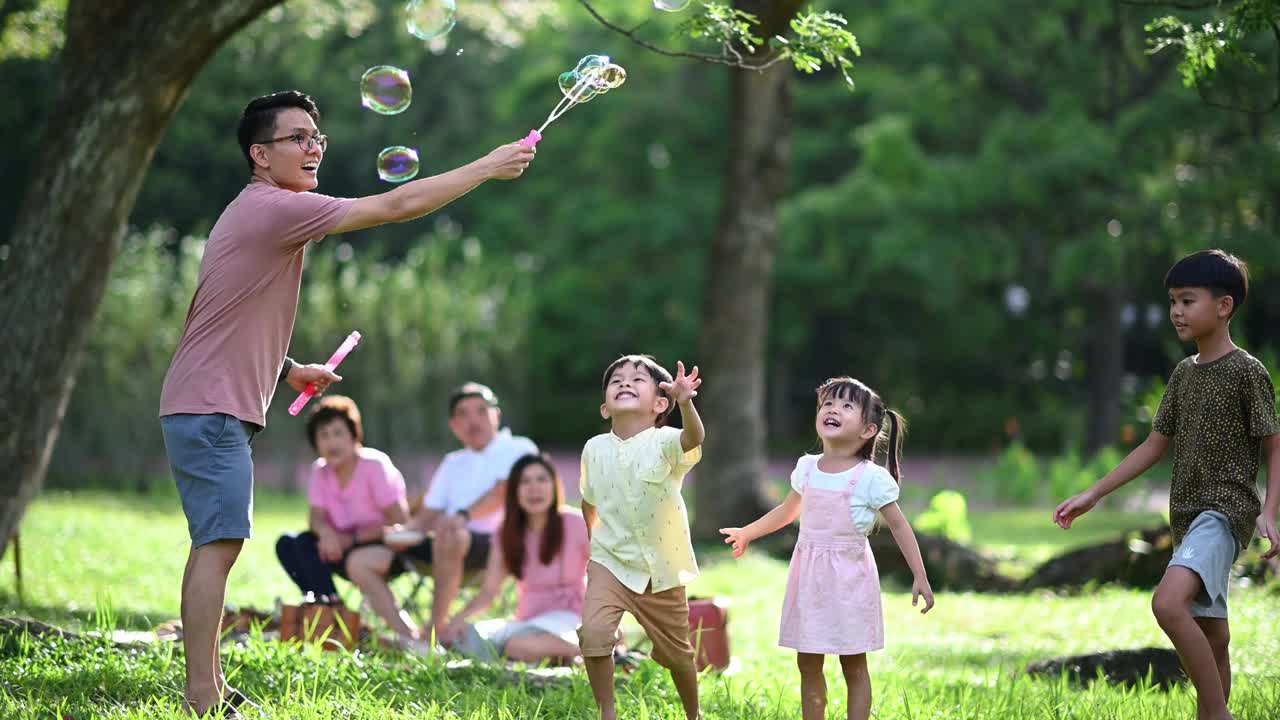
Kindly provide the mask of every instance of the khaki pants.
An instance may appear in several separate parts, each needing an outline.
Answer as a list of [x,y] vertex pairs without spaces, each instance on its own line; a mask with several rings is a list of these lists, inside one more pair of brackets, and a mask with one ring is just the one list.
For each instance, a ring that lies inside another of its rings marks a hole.
[[605,567],[593,561],[587,567],[587,588],[584,601],[582,626],[578,630],[581,650],[585,657],[604,657],[612,655],[622,614],[628,611],[636,618],[653,644],[652,659],[668,669],[693,664],[695,651],[690,641],[689,611],[685,588],[681,586],[658,593],[649,590],[639,595],[624,585]]

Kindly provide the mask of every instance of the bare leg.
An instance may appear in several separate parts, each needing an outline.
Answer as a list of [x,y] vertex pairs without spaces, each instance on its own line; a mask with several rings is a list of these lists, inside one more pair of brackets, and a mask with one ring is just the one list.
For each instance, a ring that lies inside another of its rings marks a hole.
[[825,720],[826,714],[827,689],[823,672],[824,654],[797,653],[797,663],[801,676],[802,716],[803,720]]
[[230,539],[216,541],[191,549],[182,585],[181,615],[183,627],[183,641],[187,678],[185,705],[192,712],[202,714],[221,701],[223,688],[219,656],[221,622],[225,598],[227,577],[242,548],[243,540]]
[[839,656],[847,688],[847,720],[869,720],[872,695],[872,691],[867,663],[865,654]]
[[614,672],[615,668],[612,655],[600,657],[590,657],[584,658],[584,663],[595,700],[599,709],[601,720],[616,720],[615,696],[614,687]]
[[701,718],[696,667],[694,658],[690,656],[681,658],[666,665],[669,671],[686,715],[687,720],[697,720]]
[[1192,600],[1203,588],[1200,578],[1194,571],[1184,567],[1174,566],[1168,568],[1153,597],[1152,608],[1158,623],[1172,642],[1180,657],[1183,665],[1197,692],[1197,720],[1224,720],[1231,717],[1227,708],[1224,690],[1213,650],[1204,632],[1191,615],[1190,608]]
[[577,644],[566,641],[558,636],[548,633],[537,633],[517,636],[508,641],[504,649],[505,654],[511,659],[523,662],[534,663],[547,658],[563,658],[570,659],[578,657],[581,653]]
[[1230,631],[1228,619],[1206,618],[1195,618],[1196,623],[1204,633],[1213,651],[1215,662],[1217,666],[1223,690],[1224,700],[1228,702],[1231,694],[1232,677],[1229,654]]
[[367,545],[356,549],[349,553],[345,568],[347,575],[360,589],[368,603],[375,613],[384,620],[393,631],[403,638],[419,638],[420,632],[412,623],[407,615],[401,608],[391,592],[386,579],[395,556],[391,550],[383,546]]
[[448,532],[437,532],[434,538],[432,564],[433,586],[433,597],[431,617],[432,625],[437,637],[441,635],[448,624],[450,608],[460,589],[465,557],[470,547],[471,535],[466,528]]

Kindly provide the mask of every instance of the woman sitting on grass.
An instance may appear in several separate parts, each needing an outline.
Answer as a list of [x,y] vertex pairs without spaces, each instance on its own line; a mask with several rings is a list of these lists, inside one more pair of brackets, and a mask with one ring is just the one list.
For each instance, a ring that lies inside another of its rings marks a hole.
[[[575,629],[581,624],[587,565],[590,551],[587,529],[581,514],[563,504],[564,490],[555,468],[545,455],[528,455],[519,459],[512,468],[506,485],[505,518],[499,532],[499,541],[490,552],[482,587],[473,600],[452,618],[441,640],[460,652],[479,659],[494,660],[504,656],[516,661],[569,660],[580,655]],[[490,620],[471,625],[466,621],[492,606],[509,575],[516,579],[518,602],[514,620]]]
[[329,603],[340,601],[333,579],[334,573],[347,578],[344,566],[348,555],[355,547],[382,543],[385,526],[405,522],[408,516],[405,483],[402,475],[385,453],[362,445],[363,433],[359,409],[349,397],[327,395],[315,408],[306,425],[307,438],[319,457],[312,465],[308,491],[310,506],[309,531],[281,536],[275,547],[281,564],[305,596],[313,596],[316,601]]

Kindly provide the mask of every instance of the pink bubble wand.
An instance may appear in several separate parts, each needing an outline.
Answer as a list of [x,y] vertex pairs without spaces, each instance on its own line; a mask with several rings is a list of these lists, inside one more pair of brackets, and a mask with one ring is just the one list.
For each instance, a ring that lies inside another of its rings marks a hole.
[[[355,347],[361,339],[361,334],[357,331],[352,331],[324,365],[325,369],[332,372]],[[291,416],[296,416],[315,395],[317,389],[315,383],[309,383],[289,407],[288,411]]]
[[[549,114],[543,124],[537,129],[532,130],[518,143],[527,147],[535,147],[542,138],[542,131],[571,108],[609,90],[620,86],[627,75],[619,66],[608,64],[608,59],[604,57],[605,67],[615,69],[613,81],[604,80],[598,71],[581,73],[579,78],[571,88]],[[577,67],[582,67],[587,58],[584,58]]]
[[586,77],[575,84],[569,95],[565,96],[550,113],[540,128],[531,130],[527,136],[521,140],[519,144],[529,147],[534,147],[543,137],[542,132],[552,122],[559,117],[571,107],[577,104],[591,83]]

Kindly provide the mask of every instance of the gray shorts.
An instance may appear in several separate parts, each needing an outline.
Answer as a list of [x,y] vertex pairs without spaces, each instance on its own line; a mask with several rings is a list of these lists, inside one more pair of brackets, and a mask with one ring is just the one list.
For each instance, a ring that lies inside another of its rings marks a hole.
[[187,519],[192,546],[197,547],[217,540],[250,538],[252,533],[252,508],[253,468],[250,444],[258,427],[225,414],[176,414],[161,417],[161,422],[167,455]]
[[1231,568],[1238,554],[1239,548],[1227,518],[1223,514],[1213,511],[1206,511],[1196,516],[1179,546],[1175,547],[1169,566],[1185,567],[1196,573],[1202,581],[1202,589],[1192,602],[1191,615],[1197,617],[1227,619],[1228,615],[1227,601]]

